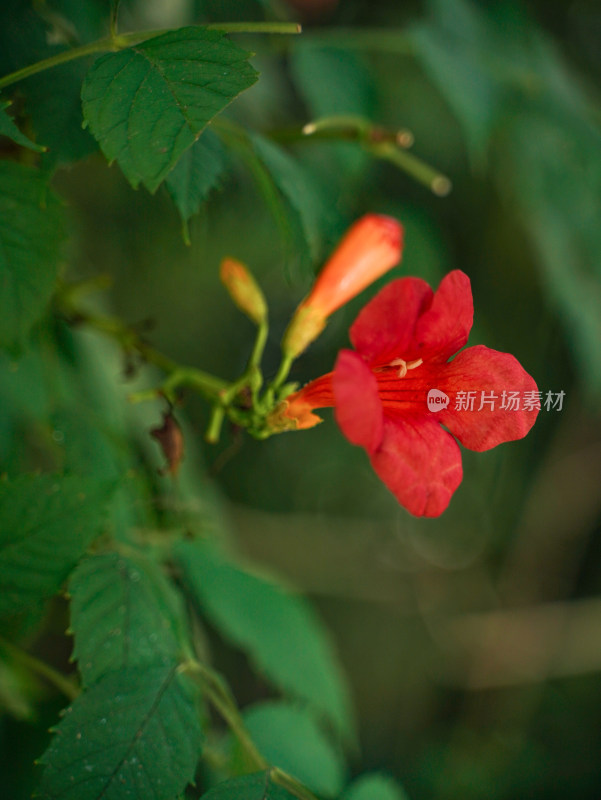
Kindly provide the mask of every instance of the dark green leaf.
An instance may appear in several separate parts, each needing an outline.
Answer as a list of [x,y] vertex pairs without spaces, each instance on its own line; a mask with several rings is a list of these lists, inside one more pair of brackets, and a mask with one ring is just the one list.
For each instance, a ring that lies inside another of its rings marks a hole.
[[85,685],[93,684],[107,672],[133,667],[143,668],[149,665],[168,665],[179,659],[183,646],[178,622],[185,616],[179,598],[157,565],[150,561],[109,553],[90,557],[80,563],[70,579],[68,588],[71,599],[71,628],[75,638],[73,655],[77,662]]
[[16,348],[23,342],[31,327],[42,315],[52,293],[57,275],[61,246],[65,233],[62,207],[57,197],[48,187],[42,176],[34,169],[13,162],[1,161],[0,167],[0,305],[2,312],[0,319],[0,345]]
[[342,115],[358,115],[370,118],[374,110],[376,90],[372,78],[365,65],[357,54],[346,50],[298,41],[293,43],[290,62],[291,70],[313,119],[325,116]]
[[4,110],[11,104],[8,102],[0,103],[0,135],[8,138],[20,145],[38,152],[42,152],[45,148],[33,142],[23,134],[21,132],[12,119]]
[[42,165],[51,170],[60,164],[71,164],[97,150],[97,144],[89,132],[82,127],[83,119],[81,104],[81,86],[89,64],[89,60],[78,60],[41,73],[27,80],[23,85],[26,98],[26,105],[39,141],[49,149],[42,159]]
[[418,58],[431,79],[452,108],[463,127],[470,152],[475,161],[482,161],[485,154],[490,134],[497,115],[503,87],[490,74],[490,59],[495,50],[495,44],[491,40],[485,19],[481,19],[481,12],[471,3],[464,0],[439,1],[431,0],[432,16],[429,21],[415,25],[411,31],[411,37],[415,45]]
[[244,713],[245,724],[253,740],[261,753],[269,763],[283,770],[299,780],[315,793],[329,797],[339,794],[343,787],[345,768],[339,751],[333,746],[308,710],[277,702],[270,702],[255,706]]
[[251,86],[257,80],[257,72],[247,63],[248,54],[225,38],[222,32],[190,27],[173,31],[117,53],[107,55],[96,61],[87,75],[82,91],[84,117],[107,158],[118,162],[130,183],[136,188],[141,182],[153,193],[182,155],[194,142],[212,118],[224,109],[238,94]]
[[75,476],[40,475],[36,476],[21,476],[13,481],[0,481],[0,518],[3,522],[0,532],[0,573],[2,580],[0,595],[0,613],[16,613],[56,593],[92,540],[101,533],[106,502],[112,490],[107,484]]
[[98,683],[82,694],[66,712],[49,747],[40,760],[45,768],[38,791],[43,800],[131,800],[135,798],[151,798],[155,800],[171,800],[193,780],[202,742],[202,737],[194,692],[188,681],[175,668],[156,667],[144,670],[133,668],[105,675]]
[[537,255],[544,286],[558,311],[560,319],[566,327],[587,389],[601,395],[601,361],[597,355],[601,338],[601,291],[599,281],[601,258],[601,230],[598,223],[601,212],[601,172],[598,159],[599,145],[598,134],[586,133],[575,128],[551,124],[549,120],[536,114],[520,116],[510,128],[511,137],[504,157],[499,166],[499,182],[519,212]]
[[341,670],[326,632],[306,600],[273,581],[244,570],[230,563],[206,542],[182,542],[176,549],[176,555],[183,569],[185,577],[203,610],[215,626],[232,642],[246,651],[259,669],[279,687],[308,702],[317,710],[325,714],[347,736],[351,735],[353,724],[347,688]]
[[207,197],[210,191],[217,185],[226,165],[224,152],[219,139],[208,129],[184,154],[166,179],[166,185],[183,220],[186,221],[199,211],[201,204]]
[[202,796],[201,800],[292,800],[295,796],[271,781],[269,771],[248,775],[226,781],[217,785]]
[[370,773],[361,776],[357,779],[347,788],[342,796],[341,800],[408,800],[407,795],[397,782],[390,777],[379,773]]
[[274,183],[288,203],[297,218],[302,237],[302,242],[308,253],[309,260],[314,262],[319,255],[321,242],[320,218],[324,212],[320,196],[309,175],[296,160],[280,147],[266,138],[254,133],[251,138],[255,151],[270,175]]

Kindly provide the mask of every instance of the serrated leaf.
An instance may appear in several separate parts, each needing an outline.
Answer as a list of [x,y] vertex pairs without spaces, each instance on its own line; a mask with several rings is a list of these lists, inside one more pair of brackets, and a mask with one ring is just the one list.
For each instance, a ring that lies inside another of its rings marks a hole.
[[338,795],[343,788],[345,769],[340,753],[328,739],[317,723],[314,717],[308,710],[277,702],[266,702],[248,709],[243,715],[246,727],[258,749],[271,765],[278,767],[296,778],[314,792],[327,797]]
[[77,661],[84,684],[91,685],[108,672],[133,667],[143,668],[149,665],[168,665],[179,659],[183,646],[178,620],[185,616],[179,597],[169,584],[159,567],[152,562],[112,553],[91,556],[80,563],[70,579],[68,588],[71,599],[71,628],[75,638],[73,656]]
[[386,775],[379,773],[371,773],[362,775],[358,778],[346,789],[340,800],[408,800],[406,793],[394,779]]
[[3,522],[0,532],[0,572],[2,583],[0,593],[0,614],[19,612],[56,593],[93,539],[101,533],[106,502],[113,489],[111,485],[80,477],[47,475],[33,476],[24,475],[9,481],[0,481],[0,518]]
[[201,800],[293,800],[294,796],[271,780],[269,770],[259,773],[251,774],[225,781],[217,785],[201,796]]
[[286,200],[297,217],[299,226],[310,261],[314,262],[319,255],[321,242],[321,232],[320,219],[323,214],[321,199],[308,174],[297,161],[279,146],[257,133],[252,133],[251,139],[255,152],[268,172],[276,186]]
[[166,186],[184,222],[199,211],[201,205],[211,191],[217,184],[226,167],[224,151],[219,140],[212,131],[207,130],[202,135],[184,154],[166,179]]
[[40,174],[34,169],[10,161],[0,161],[0,306],[2,310],[0,317],[0,345],[16,349],[22,344],[34,323],[41,317],[53,291],[58,269],[61,245],[65,235],[65,228],[61,203]]
[[171,800],[192,781],[201,749],[202,737],[193,686],[174,668],[156,667],[144,670],[133,668],[106,675],[73,703],[56,729],[52,742],[40,760],[45,767],[38,791],[42,800],[128,800],[134,798],[151,798],[155,800]]
[[43,152],[45,148],[32,141],[21,132],[12,119],[6,112],[5,109],[10,106],[9,102],[0,102],[0,135],[9,138],[17,144],[38,152]]
[[194,142],[212,118],[222,111],[234,98],[257,80],[257,72],[246,62],[249,54],[229,41],[222,32],[189,26],[167,33],[117,53],[108,54],[95,62],[85,79],[82,94],[84,116],[109,161],[116,160],[134,188],[141,183],[153,193],[182,155]]
[[313,708],[327,716],[346,737],[352,736],[353,726],[352,715],[346,683],[326,631],[306,600],[273,581],[248,572],[231,563],[206,542],[181,542],[176,548],[175,555],[182,567],[185,578],[205,614],[224,636],[247,653],[258,669],[278,687],[308,702]]

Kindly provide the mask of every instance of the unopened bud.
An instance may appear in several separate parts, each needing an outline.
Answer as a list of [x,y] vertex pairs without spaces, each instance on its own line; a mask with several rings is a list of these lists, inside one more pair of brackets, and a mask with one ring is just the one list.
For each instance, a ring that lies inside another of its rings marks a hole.
[[267,319],[267,305],[262,291],[244,264],[232,258],[226,258],[221,261],[220,272],[220,279],[228,291],[232,299],[239,309],[258,325],[262,324]]
[[309,295],[298,307],[284,336],[282,348],[287,355],[296,358],[322,331],[330,315],[397,264],[400,259],[402,251],[403,228],[397,220],[383,215],[370,214],[361,218],[351,227],[319,274]]

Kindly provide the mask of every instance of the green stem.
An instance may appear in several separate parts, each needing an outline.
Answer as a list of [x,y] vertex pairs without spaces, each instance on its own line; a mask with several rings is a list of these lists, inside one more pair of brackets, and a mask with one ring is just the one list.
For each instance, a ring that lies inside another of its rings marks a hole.
[[413,155],[389,143],[369,145],[366,149],[373,155],[378,158],[389,161],[426,186],[435,194],[442,197],[446,196],[451,191],[452,185],[450,179]]
[[17,662],[32,672],[44,678],[53,685],[60,691],[71,701],[75,700],[79,693],[78,687],[68,678],[64,676],[52,667],[38,659],[1,637],[0,638],[0,646]]
[[[86,56],[104,52],[115,52],[168,32],[173,29],[160,29],[120,34],[111,33],[111,35],[87,44],[61,52],[9,74],[0,79],[0,90],[17,82],[43,71]],[[298,23],[275,22],[237,22],[233,23],[222,23],[199,26],[207,29],[218,30],[228,33],[269,34],[297,34],[301,32],[301,27]]]
[[309,790],[298,780],[284,771],[274,766],[270,771],[270,777],[273,783],[276,783],[301,800],[317,800],[314,794]]
[[183,668],[197,678],[208,698],[235,736],[254,767],[259,771],[267,769],[269,765],[258,750],[246,728],[236,705],[221,677],[208,667],[197,661],[188,661]]
[[221,430],[225,415],[225,411],[221,405],[215,405],[212,411],[208,427],[205,436],[205,440],[209,443],[214,444],[219,441]]
[[276,375],[271,383],[270,388],[274,393],[279,389],[287,378],[294,361],[294,357],[284,353]]
[[266,319],[259,324],[256,337],[249,361],[249,369],[253,370],[259,367],[263,354],[267,340],[269,327]]

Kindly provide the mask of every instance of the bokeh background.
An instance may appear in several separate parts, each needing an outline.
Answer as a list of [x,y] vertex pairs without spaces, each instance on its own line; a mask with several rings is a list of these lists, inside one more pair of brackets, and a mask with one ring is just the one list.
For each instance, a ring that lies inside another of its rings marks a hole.
[[[73,234],[68,275],[77,278],[108,273],[114,282],[103,303],[129,323],[151,320],[148,338],[170,357],[232,379],[245,367],[254,331],[230,302],[217,277],[220,258],[232,255],[248,263],[268,297],[272,325],[266,357],[267,374],[277,369],[280,338],[288,318],[342,232],[361,214],[374,211],[397,216],[405,225],[405,253],[392,275],[416,275],[436,284],[449,269],[462,268],[472,279],[476,320],[470,341],[514,353],[544,391],[565,392],[562,410],[542,410],[530,436],[481,455],[463,451],[465,479],[441,519],[415,520],[399,506],[371,471],[365,454],[345,441],[327,411],[324,424],[313,430],[255,442],[228,428],[216,447],[203,443],[208,407],[191,395],[177,412],[186,427],[187,459],[202,464],[198,495],[208,491],[239,551],[283,576],[311,598],[332,631],[356,704],[361,752],[351,758],[351,769],[384,769],[399,779],[411,800],[597,799],[601,793],[601,325],[601,5],[595,0],[533,0],[529,2],[314,0],[224,0],[133,0],[123,6],[122,27],[162,27],[221,20],[301,19],[302,37],[245,37],[261,80],[232,106],[225,116],[279,144],[294,161],[293,187],[276,186],[277,203],[264,196],[244,158],[226,149],[227,169],[189,225],[189,246],[167,190],[134,192],[97,154],[56,175],[55,184],[68,202]],[[327,140],[300,134],[304,123],[329,115],[353,115],[391,131],[409,129],[415,138],[411,152],[451,180],[453,189],[445,197],[344,134]],[[377,291],[378,284],[335,315],[323,336],[294,367],[291,378],[302,383],[330,369],[359,308]],[[216,643],[222,665],[242,705],[266,692],[239,653]],[[141,428],[160,422],[159,403],[133,408]],[[102,380],[129,392],[117,360],[108,360]],[[23,760],[40,752],[45,734],[40,728],[35,743],[22,746]],[[9,730],[21,742],[32,735],[29,724]]]

